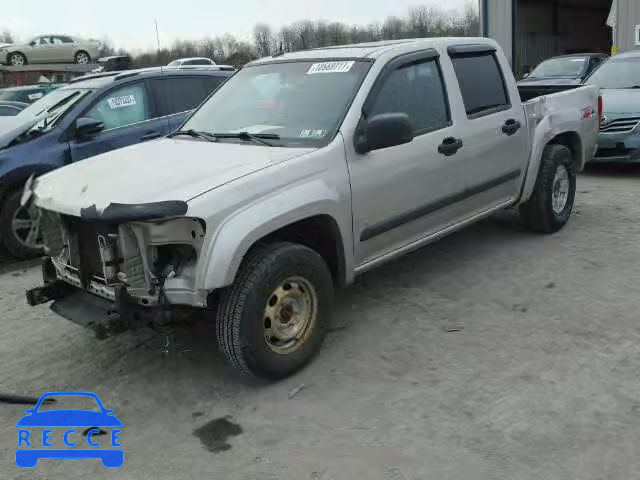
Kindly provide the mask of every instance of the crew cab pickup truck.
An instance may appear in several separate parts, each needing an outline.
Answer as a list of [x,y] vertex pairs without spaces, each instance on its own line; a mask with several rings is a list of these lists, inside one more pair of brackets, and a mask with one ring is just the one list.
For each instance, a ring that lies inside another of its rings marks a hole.
[[231,364],[246,373],[269,379],[283,378],[302,368],[317,352],[329,327],[335,287],[347,286],[359,274],[508,207],[518,207],[525,226],[536,232],[553,233],[563,227],[571,216],[576,188],[576,174],[593,155],[599,127],[599,87],[587,86],[522,102],[507,60],[496,43],[484,38],[440,38],[361,44],[286,54],[249,63],[210,97],[176,132],[162,139],[100,155],[26,182],[21,204],[41,212],[41,229],[48,254],[43,266],[44,285],[26,292],[30,305],[53,301],[52,310],[107,333],[114,324],[127,326],[148,318],[166,318],[186,309],[199,309],[216,323],[218,345]]

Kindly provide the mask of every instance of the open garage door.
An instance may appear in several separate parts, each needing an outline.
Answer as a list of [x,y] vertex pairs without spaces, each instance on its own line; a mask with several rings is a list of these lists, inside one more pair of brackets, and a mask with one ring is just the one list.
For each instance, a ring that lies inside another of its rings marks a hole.
[[517,75],[521,74],[525,66],[534,67],[543,60],[553,56],[571,53],[596,52],[610,53],[612,44],[612,30],[606,24],[611,8],[612,0],[480,0],[483,34],[495,39],[501,44],[512,64]]
[[516,5],[516,20],[514,42],[515,59],[514,68],[518,74],[522,72],[525,66],[534,67],[543,60],[550,57],[564,54],[593,52],[610,53],[612,44],[612,29],[606,25],[611,6],[611,0],[517,0]]

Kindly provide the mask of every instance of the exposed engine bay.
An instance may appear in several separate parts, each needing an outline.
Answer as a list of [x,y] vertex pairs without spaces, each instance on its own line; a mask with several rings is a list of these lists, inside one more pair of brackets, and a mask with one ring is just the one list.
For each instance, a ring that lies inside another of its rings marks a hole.
[[193,305],[196,262],[201,249],[206,227],[201,220],[185,217],[162,220],[138,221],[119,223],[105,216],[92,218],[90,214],[79,218],[43,210],[41,218],[41,229],[47,255],[50,257],[58,279],[111,301],[116,301],[116,288],[125,287],[130,299],[141,305],[152,306],[161,304],[165,299],[170,303]]

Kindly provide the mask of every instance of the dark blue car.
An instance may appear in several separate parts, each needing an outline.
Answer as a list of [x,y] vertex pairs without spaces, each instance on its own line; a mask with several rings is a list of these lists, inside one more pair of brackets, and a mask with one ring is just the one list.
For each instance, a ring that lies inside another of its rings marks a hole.
[[[95,458],[100,459],[106,468],[117,468],[123,465],[124,455],[121,443],[121,428],[123,424],[114,414],[114,410],[105,408],[97,395],[91,392],[70,391],[44,393],[34,408],[25,410],[26,415],[17,422],[18,432],[18,447],[15,454],[16,465],[23,468],[33,468],[40,459],[48,458],[55,459],[84,459]],[[47,410],[42,405],[47,398],[54,398],[57,402],[79,398],[83,408],[59,408]],[[110,430],[110,437],[98,439],[98,435],[106,433],[98,427]],[[85,409],[88,405],[92,409]]]
[[70,163],[126,146],[163,137],[181,125],[187,115],[234,73],[233,69],[218,67],[185,69],[163,68],[105,73],[79,79],[46,95],[13,117],[0,117],[0,236],[5,249],[15,258],[27,258],[41,253],[38,217],[19,206],[23,184],[32,175],[37,176]]

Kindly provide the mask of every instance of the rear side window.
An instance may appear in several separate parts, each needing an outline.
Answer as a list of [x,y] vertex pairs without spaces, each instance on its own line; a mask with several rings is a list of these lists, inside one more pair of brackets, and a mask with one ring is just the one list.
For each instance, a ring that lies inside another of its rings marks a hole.
[[88,112],[86,116],[102,121],[105,125],[105,129],[111,129],[118,128],[148,120],[150,117],[149,104],[146,89],[143,83],[136,83],[115,89],[108,93],[97,102]]
[[414,134],[418,135],[447,126],[450,120],[448,102],[439,66],[436,60],[430,59],[422,62],[404,65],[395,70],[386,79],[371,109],[370,116],[385,113],[407,113],[413,126]]
[[212,64],[209,60],[205,59],[192,59],[194,60],[189,60],[182,63],[184,65],[212,65]]
[[451,57],[464,102],[467,115],[472,118],[486,115],[510,108],[510,104],[504,80],[494,52],[483,52]]
[[224,77],[208,77],[180,77],[157,79],[151,80],[151,85],[159,112],[163,115],[169,115],[192,110],[201,104],[225,79]]

